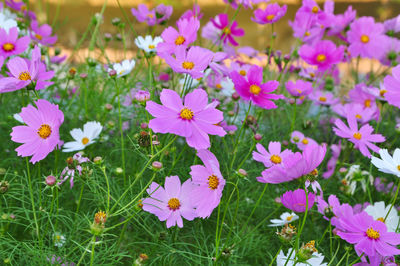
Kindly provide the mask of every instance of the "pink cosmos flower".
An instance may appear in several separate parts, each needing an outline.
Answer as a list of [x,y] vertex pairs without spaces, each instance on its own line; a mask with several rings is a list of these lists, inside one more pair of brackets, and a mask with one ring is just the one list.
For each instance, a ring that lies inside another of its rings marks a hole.
[[220,38],[223,42],[225,45],[228,41],[234,46],[238,46],[238,44],[233,37],[233,36],[237,36],[238,37],[243,36],[245,32],[242,28],[237,28],[237,24],[238,25],[236,21],[233,21],[231,25],[227,14],[220,14],[216,17],[219,19],[215,19],[211,18],[210,20],[216,28],[222,30],[222,34]]
[[352,57],[356,57],[358,56],[371,58],[375,58],[380,59],[384,51],[381,47],[381,45],[384,41],[383,26],[381,23],[375,23],[374,17],[362,17],[357,19],[350,25],[350,29],[347,33],[347,39],[350,44],[348,49]]
[[174,91],[169,89],[165,89],[161,92],[160,99],[163,106],[149,100],[146,105],[146,110],[156,118],[149,121],[149,128],[158,133],[172,133],[186,138],[187,144],[191,147],[198,149],[206,149],[210,147],[210,142],[208,134],[222,136],[226,134],[222,127],[215,125],[223,120],[223,113],[215,108],[214,103],[208,104],[208,95],[203,89],[196,89],[192,92],[188,93],[185,97],[183,106],[180,96]]
[[7,66],[10,72],[11,76],[0,79],[0,93],[9,92],[13,91],[18,90],[32,84],[36,90],[44,89],[44,88],[53,84],[54,82],[46,81],[54,77],[54,71],[46,71],[46,66],[41,60],[40,48],[36,45],[32,53],[32,59],[30,60],[24,59],[19,57],[15,57],[11,59],[7,62]]
[[307,187],[311,184],[314,191],[321,189],[319,185],[316,180],[318,173],[317,167],[321,164],[325,156],[326,150],[326,145],[321,146],[316,144],[312,144],[307,146],[304,150],[302,154],[298,152],[287,156],[282,164],[277,164],[267,169],[262,172],[262,177],[257,178],[258,181],[264,183],[273,183],[273,184],[291,181],[295,179],[299,178],[303,176],[307,176],[306,187]]
[[30,35],[32,39],[41,44],[46,46],[50,46],[54,44],[57,40],[57,36],[51,36],[52,34],[52,29],[50,25],[46,24],[44,24],[40,26],[39,25],[37,21],[33,21],[31,24],[31,30]]
[[281,164],[288,156],[293,154],[293,152],[287,149],[283,151],[281,151],[281,143],[279,142],[270,142],[268,146],[268,152],[262,145],[258,143],[256,146],[256,148],[258,152],[254,151],[253,151],[252,155],[254,160],[261,162],[265,165],[264,166],[268,168],[278,164]]
[[318,212],[322,214],[324,219],[329,221],[333,216],[334,215],[333,210],[334,209],[336,209],[340,207],[340,203],[336,195],[330,195],[328,198],[328,202],[326,202],[323,198],[323,196],[317,196],[317,204]]
[[309,210],[313,207],[315,198],[315,194],[311,193],[308,193],[308,197],[307,197],[305,191],[302,189],[298,189],[294,191],[288,191],[284,193],[281,197],[281,201],[284,206],[292,211],[300,213],[305,212],[307,204],[307,198],[308,198],[308,208]]
[[59,128],[63,122],[64,118],[63,112],[59,110],[58,105],[55,105],[45,100],[40,99],[35,102],[36,108],[31,105],[22,108],[20,115],[26,125],[13,127],[11,134],[11,140],[18,143],[24,143],[16,149],[18,156],[24,157],[33,155],[29,162],[34,164],[39,161],[45,158],[50,152],[54,150],[60,141],[59,134]]
[[209,217],[214,209],[219,205],[222,194],[223,189],[225,185],[225,180],[222,175],[220,171],[219,163],[217,159],[214,154],[207,150],[198,150],[197,156],[201,159],[205,166],[199,165],[191,166],[191,170],[190,174],[192,178],[192,183],[196,185],[191,194],[193,204],[196,208],[196,213],[199,217],[204,218]]
[[68,164],[63,170],[61,173],[60,178],[60,182],[57,183],[57,185],[61,185],[66,181],[67,181],[69,177],[70,180],[70,187],[71,189],[74,185],[74,179],[76,172],[77,172],[79,176],[81,176],[83,168],[82,168],[81,164],[90,161],[88,157],[83,157],[81,153],[75,153],[73,157],[69,157],[67,160],[67,164]]
[[372,216],[363,211],[363,212],[350,216],[341,217],[340,221],[342,228],[346,231],[338,231],[337,235],[349,243],[354,244],[356,250],[363,253],[368,256],[374,256],[378,254],[382,256],[391,256],[400,254],[400,250],[395,247],[400,244],[400,234],[392,232],[387,232],[386,226],[382,221],[374,220]]
[[323,71],[329,69],[333,65],[341,62],[343,58],[344,52],[344,46],[337,47],[332,41],[326,40],[322,40],[314,43],[312,46],[306,44],[302,46],[299,51],[299,56],[305,61],[309,64],[317,66],[319,70]]
[[335,104],[340,101],[339,100],[339,99],[334,97],[333,93],[319,90],[314,90],[314,92],[309,95],[309,99],[315,102],[314,103],[314,104],[321,105],[330,105]]
[[295,144],[297,145],[298,149],[303,150],[308,146],[311,145],[317,145],[317,142],[311,138],[307,137],[302,133],[298,131],[293,131],[291,135],[291,137],[290,141]]
[[260,8],[255,10],[254,13],[254,17],[250,18],[255,22],[259,24],[271,24],[276,22],[282,18],[286,13],[287,9],[287,5],[283,5],[281,8],[278,3],[274,3],[268,5],[265,10],[260,9]]
[[191,17],[198,18],[200,20],[203,16],[205,14],[201,13],[201,11],[200,6],[198,4],[194,3],[193,5],[193,9],[190,9],[184,12],[180,18],[181,19],[188,19],[193,18]]
[[333,127],[335,134],[343,138],[347,138],[351,142],[355,144],[355,148],[359,149],[362,154],[370,159],[371,154],[368,148],[375,152],[379,152],[379,148],[371,142],[381,143],[385,141],[385,137],[380,134],[372,134],[374,128],[368,124],[363,125],[359,130],[356,119],[353,115],[348,115],[347,120],[349,127],[344,124],[342,120],[338,119],[334,123],[336,127]]
[[0,69],[1,69],[3,65],[5,60],[3,56],[0,56]]
[[388,103],[399,108],[400,108],[400,66],[398,66],[392,69],[392,75],[389,75],[384,78],[384,86],[387,91],[384,94],[385,99],[389,102]]
[[357,121],[363,124],[367,123],[372,120],[375,119],[375,110],[372,108],[364,108],[364,106],[358,103],[350,103],[343,105],[339,104],[332,106],[332,110],[338,114],[343,117],[347,117],[347,115],[351,115],[355,117]]
[[163,54],[162,56],[165,60],[175,72],[180,73],[185,73],[190,74],[192,78],[196,79],[204,76],[203,71],[207,68],[211,61],[213,57],[213,53],[209,50],[198,46],[193,46],[187,51],[185,47],[181,46],[176,48],[174,52],[175,58],[168,54]]
[[173,7],[171,6],[167,6],[162,3],[155,7],[156,17],[156,23],[159,24],[164,24],[171,16],[173,11]]
[[286,82],[285,86],[287,90],[289,93],[290,94],[295,97],[300,97],[309,95],[313,90],[312,83],[307,81],[299,80],[294,81],[296,82],[290,81]]
[[8,34],[7,31],[2,28],[0,28],[0,56],[2,56],[5,58],[9,57],[13,55],[17,55],[23,53],[28,47],[30,42],[30,38],[28,36],[24,36],[18,39],[18,31],[17,27],[12,27],[14,28],[10,28]]
[[178,47],[186,47],[197,39],[197,32],[200,27],[200,23],[198,19],[193,17],[189,19],[180,19],[177,23],[178,31],[171,26],[167,28],[162,32],[161,36],[164,42],[159,43],[157,46],[157,53],[159,56],[164,53],[172,54]]
[[143,210],[151,213],[157,216],[161,222],[166,220],[167,228],[177,225],[182,228],[183,224],[182,216],[187,220],[192,220],[197,217],[195,209],[192,200],[193,185],[190,179],[186,180],[182,185],[178,176],[165,177],[165,188],[154,182],[150,186],[147,191],[150,197],[143,200]]
[[136,19],[140,22],[145,22],[150,26],[154,26],[156,23],[156,13],[154,9],[153,10],[149,10],[147,6],[144,4],[139,4],[136,11],[135,7],[134,9],[133,7],[131,10],[132,15],[136,17]]
[[235,85],[235,88],[239,95],[245,100],[251,100],[257,105],[265,109],[269,109],[278,108],[272,100],[282,99],[284,95],[270,94],[270,93],[277,89],[279,85],[279,82],[274,80],[263,83],[263,70],[260,66],[252,65],[247,75],[247,79],[238,72],[234,71],[230,73],[230,77]]

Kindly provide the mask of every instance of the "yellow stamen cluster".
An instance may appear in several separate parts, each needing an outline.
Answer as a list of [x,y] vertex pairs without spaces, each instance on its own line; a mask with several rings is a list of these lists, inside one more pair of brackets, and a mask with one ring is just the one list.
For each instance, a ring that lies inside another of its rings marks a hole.
[[15,47],[14,44],[10,43],[4,43],[2,47],[5,52],[9,52],[13,51]]
[[380,221],[384,223],[385,221],[383,217],[380,217],[375,220]]
[[21,72],[18,77],[18,79],[24,81],[31,80],[31,78],[30,73],[29,73],[25,71],[23,72]]
[[41,35],[37,34],[35,34],[35,36],[38,40],[42,40],[43,37]]
[[154,49],[155,47],[155,45],[151,44],[147,47],[150,49]]
[[227,35],[231,34],[231,30],[227,27],[226,26],[223,30],[223,33]]
[[252,94],[257,95],[261,92],[261,88],[257,85],[254,85],[254,84],[250,86],[250,91]]
[[42,124],[38,130],[37,132],[39,136],[43,139],[46,139],[51,135],[52,131],[50,126],[46,124]]
[[311,11],[313,12],[311,13],[317,14],[319,11],[319,7],[318,6],[314,6]]
[[271,162],[275,164],[280,164],[282,162],[282,158],[278,155],[272,155],[270,159]]
[[240,70],[239,73],[240,75],[245,76],[247,75],[245,74],[247,74],[245,70]]
[[321,96],[320,98],[319,96],[319,101],[324,102],[328,101],[327,100],[327,98],[323,96]]
[[89,141],[90,140],[86,137],[83,137],[81,141],[83,145],[86,145]]
[[208,187],[213,190],[214,190],[218,187],[219,183],[219,180],[217,176],[213,175],[212,175],[208,177],[208,182],[209,186]]
[[361,38],[360,37],[362,43],[368,43],[370,39],[369,40],[369,36],[365,35],[362,35]]
[[184,37],[180,35],[180,36],[177,37],[175,41],[176,46],[177,45],[181,45],[185,42],[185,38]]
[[358,119],[362,119],[362,116],[360,114],[356,114],[355,117]]
[[304,138],[302,141],[303,144],[307,145],[309,143],[308,139]]
[[106,221],[107,217],[106,213],[102,211],[100,211],[95,214],[94,220],[96,224],[100,224],[104,225]]
[[360,132],[357,132],[353,134],[353,137],[358,140],[360,140],[362,136]]
[[175,198],[171,198],[170,200],[169,198],[168,205],[169,209],[173,211],[174,211],[180,208],[181,205],[179,199]]
[[182,64],[182,66],[184,69],[191,70],[194,68],[194,63],[192,62],[184,61]]
[[364,107],[369,107],[367,108],[371,107],[371,101],[372,100],[368,99],[364,101]]
[[380,91],[380,96],[383,97],[384,97],[384,94],[388,91],[384,89],[383,89],[381,90]]
[[318,54],[317,59],[316,60],[321,63],[325,61],[327,59],[325,54]]
[[273,14],[269,14],[271,15],[267,15],[266,18],[269,22],[270,21],[274,19],[275,17],[275,15]]
[[186,107],[182,109],[180,113],[180,117],[185,120],[191,120],[193,118],[194,114],[192,110],[188,108],[186,108]]
[[368,228],[366,232],[367,236],[371,239],[375,239],[373,240],[379,239],[380,236],[379,231],[374,230],[371,226],[370,228]]

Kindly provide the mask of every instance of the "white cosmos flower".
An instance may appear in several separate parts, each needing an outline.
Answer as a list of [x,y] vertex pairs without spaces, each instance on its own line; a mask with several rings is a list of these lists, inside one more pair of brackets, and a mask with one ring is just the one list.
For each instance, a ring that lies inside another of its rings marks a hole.
[[65,244],[66,240],[65,235],[60,234],[62,233],[56,232],[53,234],[53,238],[54,244],[56,247],[61,247]]
[[135,44],[141,49],[148,53],[157,51],[156,50],[156,46],[157,48],[158,43],[163,42],[163,40],[162,38],[158,36],[153,39],[152,36],[148,35],[143,38],[142,36],[138,36],[135,40]]
[[[277,260],[277,266],[285,266],[283,265],[289,266],[293,266],[295,263],[295,254],[294,250],[292,253],[292,248],[289,248],[288,252],[288,256],[284,255],[283,251],[281,250],[277,257],[276,262]],[[306,263],[302,263],[300,262],[296,263],[296,266],[311,266],[309,265],[316,266],[326,266],[327,264],[328,263],[323,263],[324,257],[322,254],[318,253],[313,253],[311,258],[306,261]]]
[[102,130],[102,127],[100,123],[95,121],[91,121],[93,122],[87,122],[83,127],[83,131],[79,128],[74,129],[70,131],[71,136],[73,137],[75,141],[65,143],[63,146],[63,152],[80,151],[82,150],[87,146],[95,142],[95,139],[98,137]]
[[19,32],[19,27],[18,29],[17,22],[13,19],[8,17],[3,13],[0,12],[0,28],[2,28],[7,32],[9,32],[9,29],[15,27],[17,27],[17,28]]
[[113,68],[108,70],[109,73],[112,69],[116,71],[117,75],[117,77],[121,77],[126,75],[130,73],[135,66],[135,60],[131,60],[125,59],[127,60],[123,60],[121,63],[117,63],[113,64]]
[[290,223],[298,219],[299,217],[294,212],[290,213],[288,212],[284,212],[280,217],[280,219],[274,219],[270,220],[272,224],[268,225],[271,226],[282,226],[286,224]]
[[396,148],[394,152],[393,157],[391,156],[390,155],[387,149],[380,149],[379,152],[381,159],[378,158],[373,156],[371,158],[371,162],[377,167],[379,171],[386,173],[395,175],[400,178],[400,149]]
[[[376,220],[384,221],[384,219],[389,211],[391,205],[389,205],[385,207],[385,203],[382,201],[378,202],[375,202],[374,205],[370,205],[366,207],[364,211],[366,212]],[[399,218],[397,210],[393,207],[391,210],[384,223],[386,224],[387,230],[389,232],[395,232],[399,222]]]

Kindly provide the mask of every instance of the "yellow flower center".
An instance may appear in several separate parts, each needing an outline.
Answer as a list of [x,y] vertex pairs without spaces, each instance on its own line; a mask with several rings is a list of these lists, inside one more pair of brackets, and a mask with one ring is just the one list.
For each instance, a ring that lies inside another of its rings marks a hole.
[[176,46],[177,45],[181,45],[185,42],[185,38],[184,37],[180,35],[180,37],[179,35],[175,41]]
[[270,159],[271,162],[275,164],[280,164],[282,161],[281,157],[278,155],[272,155]]
[[365,35],[362,35],[361,38],[360,37],[362,43],[368,43],[370,39],[369,40],[369,36]]
[[384,94],[388,91],[384,89],[383,89],[381,90],[380,91],[380,96],[383,97],[384,97]]
[[307,37],[311,35],[312,34],[308,31],[305,31],[307,32],[303,34],[307,36]]
[[315,169],[311,172],[309,173],[314,176],[318,176],[318,171],[319,170]]
[[154,15],[150,13],[146,15],[148,16],[146,17],[153,18],[154,16]]
[[226,26],[223,30],[223,33],[227,35],[231,34],[231,30],[227,27]]
[[2,45],[4,51],[6,52],[10,52],[14,50],[15,47],[14,44],[10,43],[5,43],[4,45],[3,43],[3,47]]
[[319,10],[318,6],[314,6],[311,11],[313,11],[311,12],[315,14],[319,12]]
[[37,132],[39,136],[43,139],[46,139],[51,135],[52,131],[50,126],[46,124],[42,124],[38,130]]
[[354,133],[353,137],[358,140],[360,140],[362,136],[361,133],[357,132],[355,133]]
[[188,62],[186,61],[182,63],[182,67],[185,69],[190,70],[194,68],[194,63],[192,62]]
[[375,220],[380,221],[384,223],[385,222],[383,217],[380,217]]
[[307,145],[309,143],[308,139],[304,138],[302,141],[303,144]]
[[219,180],[217,176],[213,175],[212,175],[208,177],[208,182],[209,186],[208,187],[213,190],[214,190],[218,187],[219,183]]
[[398,165],[397,168],[400,172],[400,165]]
[[151,44],[147,47],[150,49],[154,49],[155,47],[155,45]]
[[291,215],[286,218],[287,221],[291,221],[293,218],[293,216]]
[[317,57],[317,61],[320,62],[324,62],[326,59],[326,55],[322,54],[319,54]]
[[194,114],[192,110],[188,108],[186,108],[186,107],[182,109],[180,113],[180,117],[185,120],[191,120],[193,118]]
[[81,141],[83,145],[86,145],[89,141],[90,140],[86,137],[83,137]]
[[371,101],[372,100],[368,99],[364,101],[364,107],[371,107]]
[[357,114],[354,116],[358,119],[361,119],[363,117],[359,114]]
[[222,87],[222,85],[220,84],[216,84],[216,88],[219,89],[223,88]]
[[245,74],[247,74],[245,70],[240,70],[239,73],[240,75],[245,76],[247,75]]
[[29,73],[25,71],[23,72],[21,72],[18,77],[18,79],[24,81],[31,80],[31,78],[30,73]]
[[57,242],[61,240],[61,236],[60,235],[56,235],[55,237]]
[[261,88],[257,85],[254,85],[254,84],[250,86],[250,91],[252,94],[257,95],[261,92]]
[[368,229],[367,230],[366,232],[367,236],[371,239],[375,239],[373,240],[379,239],[380,236],[379,231],[375,231],[372,227]]
[[302,90],[298,89],[295,90],[300,94],[302,93]]
[[175,198],[171,198],[168,202],[168,206],[170,210],[175,211],[180,208],[181,205],[179,199]]
[[275,15],[273,14],[271,14],[269,15],[265,18],[269,21],[274,19]]
[[324,102],[328,101],[327,100],[327,98],[323,96],[321,96],[320,98],[319,96],[319,101]]
[[107,216],[105,212],[104,211],[100,211],[96,213],[94,218],[95,222],[95,223],[100,224],[105,224]]
[[43,37],[41,35],[37,34],[35,34],[35,36],[38,40],[42,40]]

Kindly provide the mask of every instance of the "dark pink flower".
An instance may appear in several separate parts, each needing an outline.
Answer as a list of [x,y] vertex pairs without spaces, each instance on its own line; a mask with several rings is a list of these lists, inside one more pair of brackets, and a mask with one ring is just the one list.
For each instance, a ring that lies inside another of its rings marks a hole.
[[263,83],[263,70],[260,66],[253,65],[247,74],[247,79],[240,73],[236,71],[230,72],[230,77],[235,85],[235,88],[239,95],[245,100],[251,100],[257,105],[265,109],[269,109],[278,108],[272,100],[282,99],[284,95],[270,94],[279,87],[279,82],[274,80]]
[[315,42],[312,46],[306,44],[300,47],[299,53],[300,57],[309,64],[317,66],[319,70],[327,70],[333,65],[341,62],[343,58],[344,52],[344,46],[337,47],[332,41],[326,40]]
[[24,36],[20,38],[18,38],[18,29],[15,27],[11,28],[10,28],[8,34],[7,31],[2,28],[0,28],[0,56],[2,56],[5,58],[9,57],[13,55],[17,55],[23,53],[28,47],[30,42],[30,38],[28,36]]
[[390,104],[399,108],[400,108],[400,66],[398,66],[392,69],[392,75],[389,75],[384,78],[384,86],[387,91],[384,93],[384,97],[388,102]]
[[282,18],[286,13],[287,9],[287,5],[283,5],[281,8],[278,3],[272,3],[274,4],[269,4],[265,9],[265,10],[260,9],[256,9],[254,12],[254,17],[250,18],[255,22],[259,24],[271,24],[276,22]]
[[300,97],[309,95],[313,90],[312,83],[307,81],[299,80],[294,81],[296,82],[290,81],[286,82],[285,86],[287,90],[289,93],[290,94],[295,97]]
[[229,41],[232,45],[237,46],[238,44],[233,37],[234,36],[238,37],[243,36],[245,32],[242,28],[237,28],[237,22],[233,20],[232,25],[230,22],[227,14],[219,14],[216,19],[211,18],[210,20],[216,28],[222,30],[222,35],[220,36],[220,40],[222,40],[224,44],[225,44]]
[[[313,207],[315,198],[315,194],[311,193],[308,193],[308,198],[306,195],[305,191],[302,189],[298,189],[294,191],[288,191],[284,193],[281,197],[281,201],[284,206],[289,209],[295,212],[302,213],[300,212],[305,212],[306,208],[307,205],[309,210]],[[308,200],[308,205],[307,203]]]
[[205,14],[201,13],[201,11],[200,6],[198,4],[194,3],[193,5],[193,9],[190,9],[184,12],[180,18],[181,19],[189,19],[193,17],[198,19],[200,20],[203,16]]

